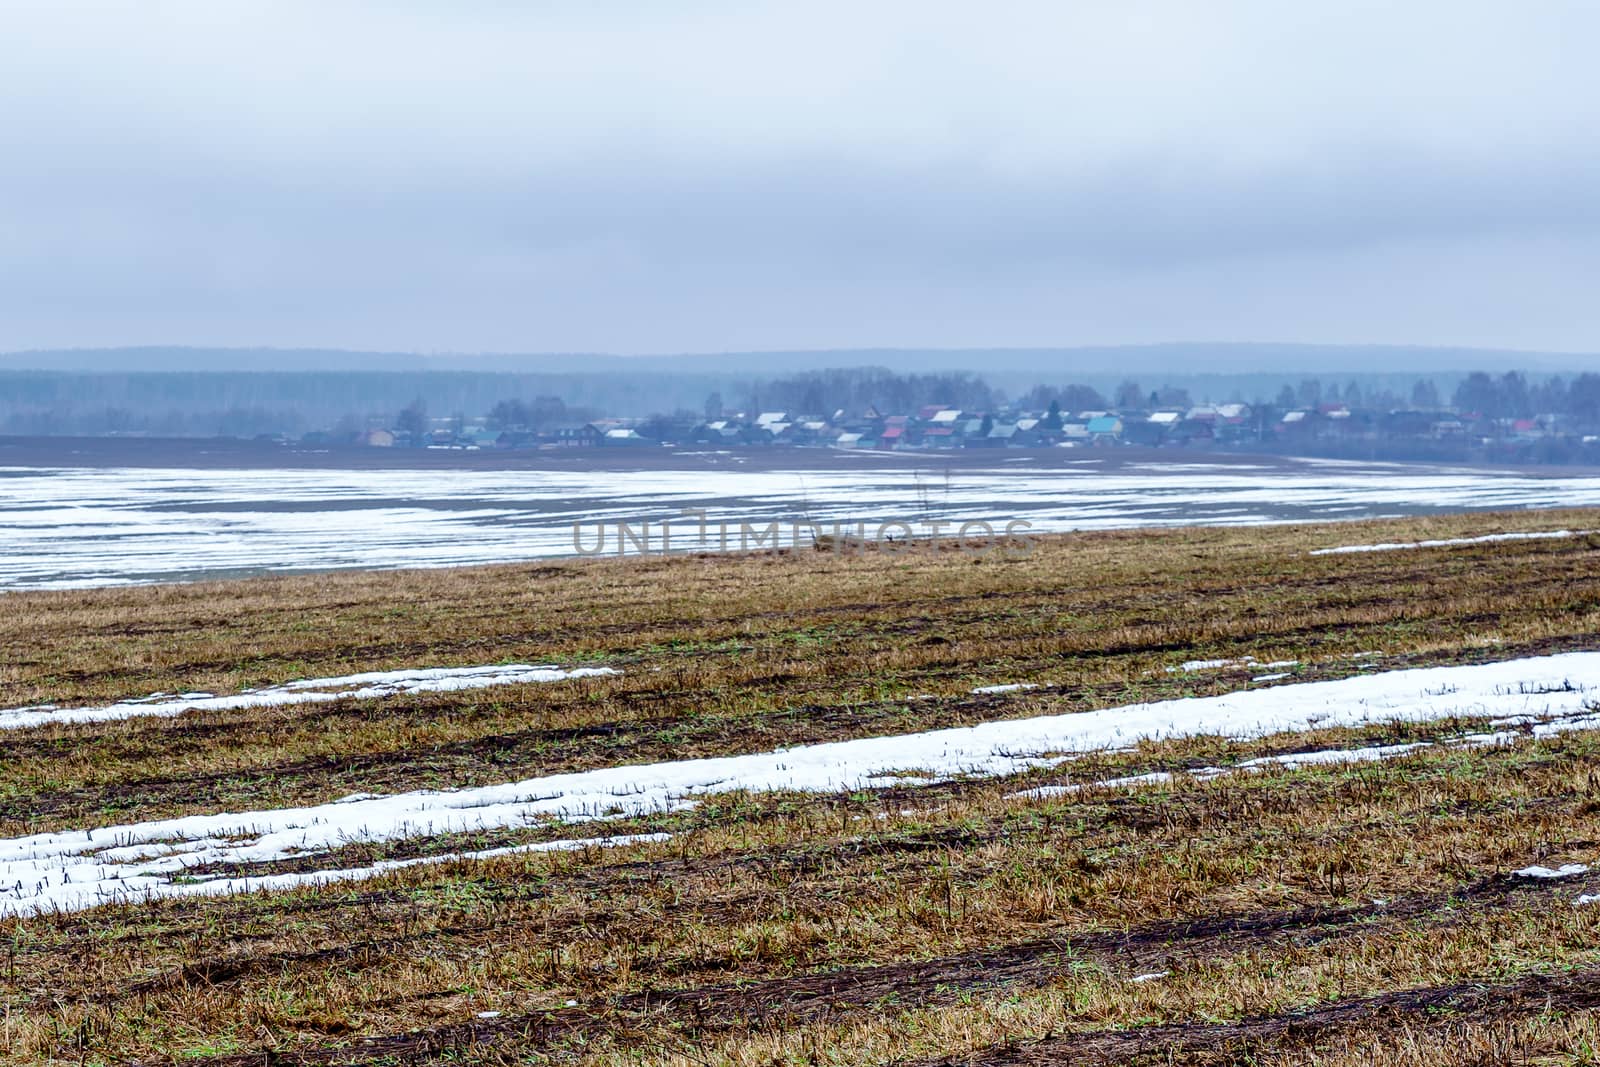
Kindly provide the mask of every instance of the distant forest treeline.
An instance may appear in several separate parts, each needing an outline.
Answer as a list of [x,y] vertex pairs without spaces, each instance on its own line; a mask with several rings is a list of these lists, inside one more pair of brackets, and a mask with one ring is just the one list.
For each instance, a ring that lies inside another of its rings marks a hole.
[[433,416],[481,417],[501,403],[553,395],[574,409],[626,415],[646,415],[662,408],[700,407],[707,392],[724,383],[676,375],[507,374],[464,372],[179,372],[129,373],[0,371],[0,433],[29,435],[135,433],[157,436],[254,436],[262,434],[302,434],[309,431],[387,423],[420,398]]
[[1564,414],[1588,423],[1600,418],[1600,373],[1583,373],[1569,381],[1560,374],[1532,379],[1521,371],[1467,373],[1446,391],[1434,377],[1416,377],[1407,388],[1397,388],[1392,379],[1361,375],[1341,381],[1309,376],[1250,396],[1235,388],[1230,395],[1197,394],[1188,387],[1164,381],[1152,389],[1129,377],[1107,392],[1088,384],[1036,384],[1013,399],[992,388],[980,377],[970,374],[897,375],[875,367],[800,373],[760,385],[758,406],[791,413],[827,414],[835,410],[858,413],[870,405],[881,413],[910,412],[932,403],[978,412],[1006,407],[1035,413],[1055,406],[1064,411],[1185,409],[1198,402],[1236,401],[1285,411],[1334,405],[1381,412],[1450,410],[1501,419]]
[[1501,418],[1563,413],[1591,422],[1600,415],[1600,376],[1591,373],[1569,378],[1521,373],[1308,375],[1292,374],[1160,374],[1129,377],[1098,375],[1018,387],[1010,394],[979,372],[904,373],[876,366],[796,372],[770,378],[678,373],[498,373],[458,371],[222,372],[119,373],[105,372],[0,371],[0,433],[26,435],[252,436],[354,430],[393,423],[404,411],[436,418],[484,419],[497,412],[504,422],[520,405],[543,414],[539,421],[578,418],[691,414],[711,418],[724,411],[779,411],[829,416],[835,411],[910,412],[933,403],[972,411],[1043,410],[1053,402],[1064,409],[1181,407],[1205,401],[1241,401],[1287,409],[1340,403],[1377,410],[1453,408]]

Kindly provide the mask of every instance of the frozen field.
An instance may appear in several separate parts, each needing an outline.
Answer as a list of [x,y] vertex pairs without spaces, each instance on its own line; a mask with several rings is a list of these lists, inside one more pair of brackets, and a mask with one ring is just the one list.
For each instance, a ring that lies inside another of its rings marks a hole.
[[684,509],[705,509],[711,524],[730,523],[735,546],[743,519],[865,523],[869,534],[879,523],[1026,519],[1037,531],[1190,524],[1244,524],[1600,504],[1600,477],[1531,477],[1501,472],[1306,461],[1262,463],[1119,463],[1094,457],[1068,459],[1048,470],[999,458],[993,468],[944,470],[931,461],[906,462],[898,456],[878,469],[768,470],[364,470],[0,469],[0,588],[54,588],[111,585],[289,571],[478,564],[574,554],[574,523],[586,548],[595,546],[600,522],[608,526],[607,552],[615,552],[615,522],[679,520],[675,545],[689,547],[696,533]]

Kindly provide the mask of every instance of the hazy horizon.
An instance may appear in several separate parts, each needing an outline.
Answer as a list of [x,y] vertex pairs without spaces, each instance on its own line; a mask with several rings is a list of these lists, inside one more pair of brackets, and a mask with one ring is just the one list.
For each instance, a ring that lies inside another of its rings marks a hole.
[[1043,381],[1074,375],[1104,377],[1127,373],[1195,377],[1210,375],[1296,375],[1300,374],[1417,375],[1516,370],[1540,375],[1587,371],[1595,353],[1522,350],[1464,346],[1360,345],[1266,342],[1161,342],[1119,345],[984,347],[893,346],[706,352],[426,352],[317,347],[147,345],[0,351],[0,372],[21,370],[124,373],[179,371],[285,371],[460,372],[595,371],[634,364],[654,372],[731,373],[759,377],[809,369],[880,366],[906,370],[959,370],[1011,376],[1033,374]]

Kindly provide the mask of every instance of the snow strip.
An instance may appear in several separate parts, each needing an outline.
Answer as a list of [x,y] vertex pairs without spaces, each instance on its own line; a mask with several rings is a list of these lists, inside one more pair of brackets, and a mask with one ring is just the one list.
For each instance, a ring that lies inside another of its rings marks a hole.
[[621,672],[606,667],[566,668],[550,665],[512,664],[458,668],[437,668],[364,673],[338,677],[304,680],[219,698],[209,693],[190,693],[171,698],[163,693],[100,707],[60,708],[50,704],[0,710],[0,729],[18,729],[49,724],[111,721],[144,716],[172,717],[191,711],[214,711],[330,702],[345,699],[372,699],[404,694],[469,690],[519,684],[552,682],[575,678],[616,675]]
[[975,695],[996,694],[1029,690],[1040,687],[1034,683],[1011,683],[985,686],[972,689],[971,693]]
[[1582,907],[1596,904],[1600,904],[1600,894],[1584,894],[1577,897],[1574,902],[1574,906]]
[[[1101,780],[1092,783],[1051,785],[1045,785],[1007,795],[1006,799],[1049,799],[1073,794],[1085,789],[1096,788],[1110,789],[1169,784],[1176,777],[1170,772],[1159,771],[1138,775]],[[1216,771],[1220,774],[1220,769],[1211,768]]]
[[197,877],[175,882],[165,873],[156,873],[161,863],[148,863],[126,872],[103,866],[110,876],[99,880],[60,886],[47,903],[41,900],[34,907],[17,909],[0,900],[0,915],[37,913],[51,910],[74,911],[111,903],[146,902],[157,899],[199,896],[226,896],[240,893],[277,891],[363,880],[406,868],[466,861],[478,861],[521,854],[617,847],[671,840],[671,834],[656,833],[573,840],[560,840],[484,850],[379,862],[363,867],[245,877]]
[[1134,984],[1140,984],[1165,978],[1170,976],[1170,971],[1161,971],[1137,975],[1128,979],[1128,982]]
[[[1204,767],[1181,773],[1202,782],[1239,772],[1253,773],[1273,766],[1294,770],[1307,766],[1379,761],[1396,758],[1423,749],[1437,747],[1432,741],[1406,744],[1337,750],[1319,750],[1254,758],[1226,767]],[[1123,789],[1169,784],[1179,776],[1171,772],[1158,771],[1143,774],[1095,781],[1090,783],[1046,785],[1008,794],[1006,799],[1050,799],[1074,794],[1086,789]],[[1519,735],[1515,734],[1474,735],[1449,741],[1443,744],[1469,743],[1476,746],[1488,743],[1505,743]]]
[[1299,660],[1279,660],[1261,664],[1253,655],[1235,659],[1192,660],[1164,668],[1169,673],[1191,672],[1221,669],[1231,667],[1245,667],[1271,669],[1299,666]]
[[1564,865],[1557,869],[1535,865],[1512,872],[1513,877],[1532,879],[1546,879],[1555,880],[1575,877],[1588,873],[1589,865],[1578,863]]
[[1239,659],[1226,659],[1196,660],[1186,661],[1176,666],[1170,666],[1165,669],[1170,673],[1189,672],[1220,669],[1226,667],[1252,665],[1256,663],[1255,657],[1247,656]]
[[1580,652],[1486,664],[1405,670],[1066,714],[983,723],[976,726],[811,745],[764,753],[605,768],[448,792],[427,790],[307,807],[195,816],[0,840],[0,915],[85,906],[116,892],[129,874],[173,875],[200,864],[249,864],[334,849],[343,845],[540,824],[552,819],[571,823],[683,810],[705,796],[738,791],[844,792],[928,783],[963,775],[1004,776],[1059,764],[1076,753],[1122,749],[1141,741],[1212,735],[1244,740],[1285,732],[1472,717],[1528,721],[1593,714],[1600,691],[1600,652]]
[[1312,550],[1309,554],[1313,556],[1407,550],[1426,548],[1469,545],[1511,541],[1567,539],[1600,531],[1583,531],[1559,530],[1539,532],[1490,534],[1472,537],[1426,540],[1403,543],[1387,543],[1352,545]]

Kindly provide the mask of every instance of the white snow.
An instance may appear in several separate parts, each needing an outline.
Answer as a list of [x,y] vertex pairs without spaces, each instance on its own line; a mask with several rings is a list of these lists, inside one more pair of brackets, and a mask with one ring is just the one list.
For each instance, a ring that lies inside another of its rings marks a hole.
[[986,686],[972,689],[971,694],[996,694],[1029,690],[1040,687],[1034,683],[1011,683]]
[[1087,788],[1131,788],[1146,785],[1169,784],[1175,776],[1169,772],[1151,772],[1145,774],[1109,779],[1083,784],[1046,785],[1007,795],[1007,799],[1046,799],[1073,794]]
[[1538,532],[1489,534],[1471,537],[1425,540],[1400,543],[1359,544],[1312,550],[1309,554],[1313,556],[1394,551],[1515,541],[1566,539],[1597,532],[1586,531],[1559,530]]
[[0,710],[0,730],[32,727],[49,724],[96,722],[147,716],[173,717],[191,711],[214,711],[330,702],[345,699],[372,699],[403,694],[465,690],[620,674],[616,669],[601,667],[567,668],[550,665],[509,664],[458,668],[436,668],[363,673],[337,677],[303,680],[220,698],[208,693],[187,693],[173,699],[162,693],[99,707],[61,708],[49,705]]
[[[172,875],[183,875],[182,856],[140,861],[121,856],[120,863],[93,864],[93,871],[63,863],[60,882],[31,897],[14,900],[0,899],[0,916],[79,910],[115,902],[141,902],[164,898],[231,895],[236,893],[276,891],[368,879],[382,874],[413,867],[463,861],[477,861],[527,853],[583,850],[669,841],[671,834],[659,833],[543,842],[502,848],[377,862],[368,866],[271,875],[232,877],[187,877],[173,882]],[[90,876],[82,881],[71,880],[71,873]],[[21,898],[27,887],[19,890],[5,887]]]
[[1171,673],[1182,672],[1190,672],[1219,669],[1227,667],[1251,665],[1256,662],[1254,658],[1248,656],[1238,659],[1219,659],[1186,661],[1174,667],[1168,667],[1167,671]]
[[[0,588],[62,588],[193,579],[243,571],[299,572],[336,569],[453,566],[574,555],[572,523],[582,522],[584,546],[594,544],[596,522],[678,516],[680,509],[705,508],[712,522],[750,520],[804,514],[821,523],[872,521],[923,513],[937,456],[888,453],[876,469],[750,471],[734,468],[666,470],[269,470],[0,468]],[[1284,460],[1265,470],[1243,465],[1150,464],[1139,470],[1088,469],[1070,475],[1058,464],[965,469],[940,482],[939,503],[948,520],[1026,518],[1035,532],[1213,524],[1231,526],[1438,511],[1503,510],[1600,505],[1600,478],[1532,475],[1438,467]],[[699,532],[689,520],[675,521],[674,547],[688,548]],[[616,549],[614,524],[606,551]]]
[[1292,676],[1287,672],[1279,672],[1255,676],[1252,678],[1252,682],[1263,682],[1279,680]]
[[1413,743],[1385,746],[1375,746],[1355,749],[1321,750],[1290,754],[1266,756],[1244,761],[1234,766],[1235,770],[1255,770],[1271,767],[1283,767],[1291,770],[1309,766],[1381,761],[1400,757],[1424,749],[1434,747],[1430,742]]
[[[1299,660],[1277,660],[1261,664],[1254,656],[1244,656],[1236,659],[1218,659],[1186,661],[1176,666],[1166,667],[1167,673],[1192,672],[1220,669],[1230,667],[1243,667],[1260,668],[1268,670],[1298,666]],[[1274,674],[1271,678],[1287,676],[1282,674]]]
[[1574,863],[1564,865],[1556,869],[1535,865],[1512,872],[1514,877],[1533,879],[1563,879],[1580,876],[1588,872],[1590,868],[1587,864]]
[[1549,722],[1534,724],[1533,733],[1535,737],[1545,737],[1565,732],[1600,728],[1600,715],[1590,715],[1564,718]]
[[1131,983],[1140,984],[1169,977],[1170,971],[1160,971],[1137,975],[1127,980]]
[[1579,907],[1600,904],[1600,894],[1584,894],[1577,897],[1574,902],[1574,905]]
[[[1237,772],[1254,773],[1272,767],[1280,767],[1292,770],[1312,766],[1388,760],[1418,751],[1440,746],[1471,745],[1477,747],[1492,743],[1507,743],[1518,734],[1497,734],[1493,735],[1469,735],[1440,742],[1425,742],[1354,749],[1320,750],[1255,758],[1225,767],[1202,767],[1183,773],[1197,781],[1205,782]],[[1045,785],[1006,795],[1008,799],[1050,799],[1094,788],[1134,788],[1144,786],[1169,784],[1179,776],[1170,772],[1158,771],[1143,774],[1102,780],[1081,784]]]
[[[448,792],[428,790],[307,807],[195,816],[0,840],[0,915],[88,905],[124,893],[133,877],[135,891],[167,896],[193,890],[170,879],[196,864],[246,864],[329,850],[354,841],[378,841],[537,824],[551,819],[572,822],[682,810],[704,796],[741,790],[835,792],[921,784],[962,775],[1002,776],[1059,764],[1075,753],[1124,749],[1141,741],[1211,735],[1242,739],[1319,728],[1496,716],[1525,723],[1563,716],[1591,716],[1600,690],[1600,652],[1584,652],[1477,665],[1415,669],[1067,714],[983,723],[977,726],[794,747],[783,751],[606,768]],[[1334,755],[1311,754],[1252,762],[1328,761]]]

